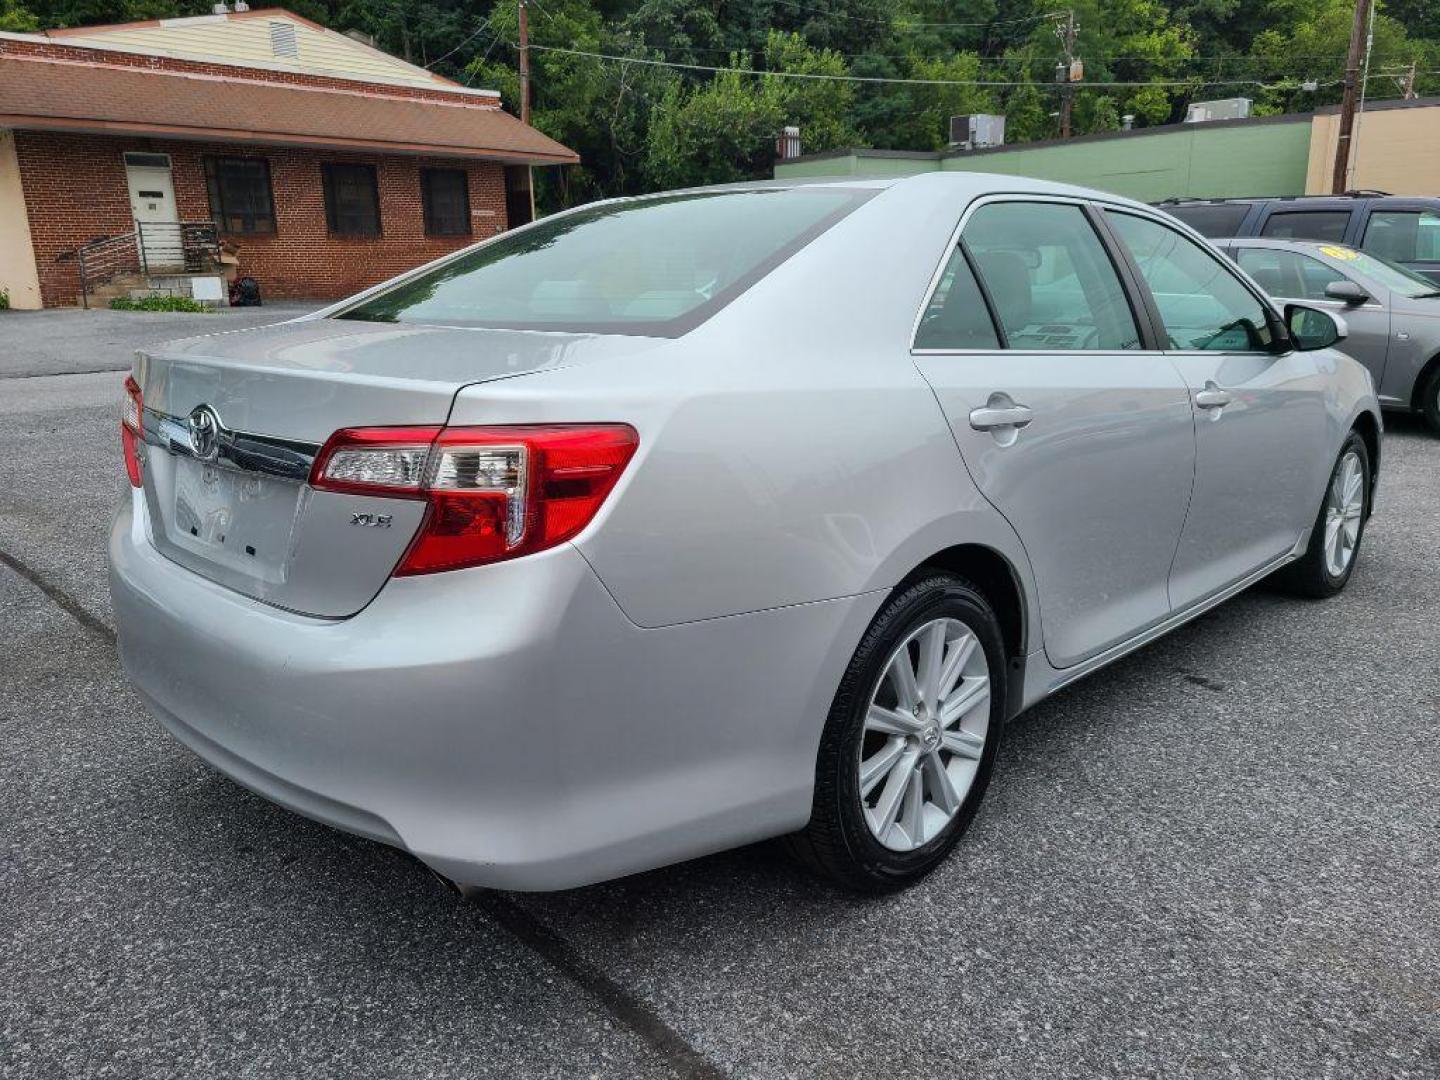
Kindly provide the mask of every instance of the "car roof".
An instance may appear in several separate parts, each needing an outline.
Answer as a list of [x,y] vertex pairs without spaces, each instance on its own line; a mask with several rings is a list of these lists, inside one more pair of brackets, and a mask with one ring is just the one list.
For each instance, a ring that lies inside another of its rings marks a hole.
[[1353,190],[1338,194],[1325,194],[1213,197],[1171,197],[1153,204],[1161,207],[1240,204],[1251,205],[1268,202],[1291,204],[1305,204],[1325,202],[1358,204],[1363,202],[1380,203],[1391,202],[1419,202],[1440,204],[1440,197],[1419,195],[1400,195],[1378,190]]
[[1357,252],[1361,249],[1340,242],[1297,238],[1279,238],[1248,236],[1248,237],[1214,238],[1210,242],[1216,246],[1239,246],[1284,249],[1305,249],[1314,250],[1326,248],[1336,248],[1349,252]]

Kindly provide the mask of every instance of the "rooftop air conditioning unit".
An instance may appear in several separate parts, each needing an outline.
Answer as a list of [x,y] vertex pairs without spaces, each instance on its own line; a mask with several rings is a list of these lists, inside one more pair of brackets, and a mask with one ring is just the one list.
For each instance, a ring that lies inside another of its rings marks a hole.
[[1252,99],[1246,98],[1230,98],[1224,99],[1191,103],[1188,107],[1184,122],[1189,123],[1247,118],[1251,115]]
[[952,148],[969,149],[978,149],[1005,145],[1005,116],[994,114],[970,114],[951,117],[949,142]]

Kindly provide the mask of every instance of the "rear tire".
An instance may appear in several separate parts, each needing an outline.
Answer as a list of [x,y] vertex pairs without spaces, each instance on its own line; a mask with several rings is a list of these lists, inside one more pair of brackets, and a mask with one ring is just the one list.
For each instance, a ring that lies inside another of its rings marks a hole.
[[1327,598],[1340,592],[1348,582],[1359,556],[1361,541],[1370,509],[1372,476],[1368,448],[1359,433],[1352,430],[1343,445],[1331,473],[1304,556],[1277,572],[1273,579],[1278,587],[1291,594],[1311,598]]
[[1428,378],[1421,393],[1420,404],[1420,412],[1426,426],[1432,434],[1440,436],[1440,365],[1437,365]]
[[821,737],[811,820],[804,830],[784,840],[792,855],[815,871],[857,891],[876,892],[907,887],[931,871],[948,854],[975,815],[992,773],[1006,711],[1005,653],[999,621],[985,596],[962,578],[937,571],[901,586],[875,617],[844,674]]

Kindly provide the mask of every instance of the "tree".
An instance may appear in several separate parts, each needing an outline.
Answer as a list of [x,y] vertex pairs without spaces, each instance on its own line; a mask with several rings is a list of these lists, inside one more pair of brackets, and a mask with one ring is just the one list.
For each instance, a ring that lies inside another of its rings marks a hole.
[[[1267,30],[1256,39],[1252,54],[1263,62],[1263,70],[1273,84],[1256,94],[1262,112],[1283,112],[1307,109],[1339,100],[1354,11],[1353,0],[1292,0],[1292,16],[1287,30]],[[1436,66],[1440,51],[1435,42],[1412,39],[1400,23],[1379,11],[1375,16],[1370,78],[1365,95],[1372,99],[1399,96],[1399,87],[1386,73],[1403,71],[1413,61],[1419,72],[1415,88],[1423,93],[1438,85],[1428,71]],[[1304,80],[1314,80],[1321,84],[1314,93],[1303,90]]]
[[0,31],[21,33],[34,31],[40,29],[39,19],[16,0],[0,0]]
[[[755,75],[735,71],[718,73],[709,82],[689,91],[678,83],[671,86],[651,115],[645,171],[657,188],[740,181],[763,173],[773,155],[773,141],[782,124],[783,111],[778,97]],[[743,57],[734,54],[730,65],[739,68],[748,66]]]
[[769,72],[827,77],[814,79],[788,78],[768,74],[764,80],[764,90],[774,101],[779,110],[781,125],[798,125],[801,130],[802,146],[807,153],[861,145],[864,140],[852,119],[855,95],[854,84],[839,79],[849,73],[843,58],[829,49],[813,50],[799,34],[770,31],[765,48],[766,67]]

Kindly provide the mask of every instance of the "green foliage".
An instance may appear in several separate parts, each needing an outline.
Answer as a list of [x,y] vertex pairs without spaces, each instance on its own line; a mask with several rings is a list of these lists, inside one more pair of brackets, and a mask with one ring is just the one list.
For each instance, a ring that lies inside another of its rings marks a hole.
[[7,288],[0,287],[0,310],[8,310],[11,305],[10,296]]
[[[657,187],[676,187],[744,180],[757,174],[767,161],[766,140],[773,140],[784,119],[775,94],[768,92],[765,83],[753,77],[733,72],[717,74],[711,81],[692,90],[673,85],[651,115],[646,170]],[[738,67],[744,61],[737,54],[733,60]]]
[[[533,124],[581,154],[581,165],[537,171],[537,199],[545,211],[607,196],[769,175],[779,129],[796,124],[806,153],[857,145],[918,151],[944,148],[951,115],[1003,111],[1010,143],[1056,137],[1061,96],[1055,69],[1063,51],[1053,0],[527,0],[531,42]],[[1139,127],[1176,121],[1191,100],[1248,95],[1260,114],[1307,110],[1337,102],[1355,0],[1066,0],[1076,19],[1075,55],[1084,60],[1084,81],[1074,88],[1074,132],[1114,131],[1131,114]],[[362,30],[386,50],[467,84],[498,89],[507,108],[518,112],[518,0],[279,0],[298,13],[339,30]],[[1412,61],[1419,94],[1440,93],[1440,29],[1431,0],[1387,0],[1376,16],[1368,98],[1394,97]],[[210,0],[0,0],[0,31],[208,13]],[[607,54],[606,60],[563,50]]]
[[13,32],[31,32],[40,29],[40,21],[17,0],[0,0],[0,31]]
[[203,303],[184,296],[149,296],[141,298],[118,297],[110,300],[109,307],[113,310],[160,312],[209,313],[214,309]]

